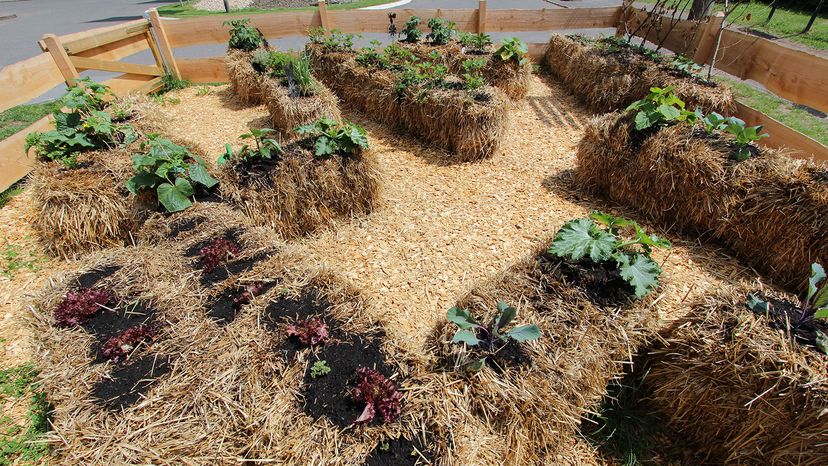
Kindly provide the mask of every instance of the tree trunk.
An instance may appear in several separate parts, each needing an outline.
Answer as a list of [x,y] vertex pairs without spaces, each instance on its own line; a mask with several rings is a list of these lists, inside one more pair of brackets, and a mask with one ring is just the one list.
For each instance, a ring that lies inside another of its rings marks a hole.
[[688,14],[688,20],[699,20],[706,17],[710,15],[714,1],[712,0],[692,0],[692,6]]

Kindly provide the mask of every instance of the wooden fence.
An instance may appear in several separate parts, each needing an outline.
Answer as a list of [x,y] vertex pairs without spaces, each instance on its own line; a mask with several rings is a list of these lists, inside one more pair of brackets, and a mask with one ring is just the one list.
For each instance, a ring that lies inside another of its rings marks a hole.
[[[388,10],[329,10],[321,0],[318,10],[247,15],[206,16],[176,20],[162,20],[154,9],[148,11],[148,18],[62,36],[47,35],[39,42],[44,54],[0,69],[0,111],[32,100],[63,82],[71,86],[81,70],[94,69],[123,73],[105,82],[118,94],[129,92],[151,92],[160,86],[160,76],[165,73],[197,83],[227,81],[224,56],[189,59],[175,59],[174,49],[203,44],[226,44],[229,34],[222,22],[235,18],[247,18],[270,39],[307,34],[309,28],[320,27],[351,33],[386,33],[389,25]],[[822,110],[828,110],[828,60],[735,31],[725,31],[715,66],[744,79],[754,79],[784,98]],[[605,8],[523,10],[519,9],[489,10],[485,0],[481,0],[478,9],[395,9],[396,23],[400,26],[412,16],[427,18],[439,16],[455,22],[459,30],[477,32],[546,31],[593,28],[631,28],[643,19],[643,12],[630,6]],[[699,63],[709,62],[720,18],[713,17],[700,26],[691,22],[679,22],[666,39],[665,48],[676,51],[687,51]],[[762,141],[771,146],[785,145],[799,151],[798,156],[809,156],[828,161],[828,148],[748,107],[740,105],[738,115],[752,124],[764,124],[773,136]],[[34,160],[23,153],[23,141],[27,132],[44,130],[51,124],[48,116],[0,143],[0,191],[27,174]],[[136,65],[119,60],[146,50],[152,51],[155,65]],[[529,43],[530,56],[537,61],[542,57],[547,43]],[[648,30],[648,39],[657,41],[664,29]]]

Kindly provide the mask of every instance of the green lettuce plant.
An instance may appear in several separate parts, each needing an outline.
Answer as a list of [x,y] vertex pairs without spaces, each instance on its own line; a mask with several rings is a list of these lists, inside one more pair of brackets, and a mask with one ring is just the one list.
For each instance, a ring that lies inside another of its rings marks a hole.
[[566,222],[556,235],[548,251],[550,254],[576,262],[586,258],[595,263],[611,263],[618,269],[620,276],[632,286],[636,297],[640,299],[658,286],[661,268],[650,256],[653,248],[669,249],[671,245],[669,241],[654,235],[650,235],[634,221],[595,211],[587,218],[573,220]]

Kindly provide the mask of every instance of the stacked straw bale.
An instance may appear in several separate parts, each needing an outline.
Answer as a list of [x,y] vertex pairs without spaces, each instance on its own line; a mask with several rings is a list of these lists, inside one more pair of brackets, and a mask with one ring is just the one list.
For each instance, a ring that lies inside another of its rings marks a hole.
[[[446,395],[448,403],[467,404],[470,411],[500,435],[506,446],[505,464],[546,464],[572,447],[583,414],[600,402],[610,379],[620,374],[639,348],[655,336],[659,323],[655,300],[652,296],[643,300],[619,305],[598,305],[589,300],[584,289],[567,281],[556,271],[541,263],[539,258],[547,244],[488,282],[476,287],[457,302],[459,307],[468,309],[483,322],[489,322],[495,317],[497,301],[503,301],[517,308],[516,323],[536,323],[544,334],[538,341],[522,345],[532,364],[507,367],[501,374],[487,365],[475,374],[456,366],[466,359],[466,350],[460,345],[450,343],[457,326],[448,322],[438,326],[428,346],[435,356],[435,370],[447,372],[447,376],[458,379]],[[449,423],[461,418],[451,417]]]
[[586,45],[572,38],[555,34],[551,38],[544,56],[544,62],[551,73],[560,79],[594,112],[605,112],[623,109],[631,103],[644,97],[652,87],[673,87],[676,95],[684,101],[688,109],[700,108],[704,113],[717,112],[728,116],[735,111],[735,100],[730,88],[723,85],[710,85],[690,77],[685,77],[631,50],[624,50],[614,53],[605,52],[592,45]]
[[252,59],[255,51],[249,52],[243,50],[233,49],[228,49],[226,56],[226,65],[228,77],[230,81],[232,90],[240,99],[245,105],[259,105],[264,102],[265,94],[264,84],[262,75],[255,70],[252,65]]
[[[768,317],[750,312],[744,304],[748,290],[728,287],[693,304],[691,312],[666,335],[663,346],[649,356],[646,382],[652,393],[650,398],[664,413],[669,423],[705,454],[711,463],[746,464],[783,464],[822,465],[828,455],[828,358],[814,349],[797,344],[789,334],[771,327]],[[774,293],[765,293],[796,302],[795,296]]]
[[337,97],[323,84],[315,80],[316,89],[313,95],[307,96],[291,96],[288,87],[270,77],[263,77],[262,85],[264,102],[270,114],[273,129],[277,130],[283,141],[295,138],[294,128],[301,125],[311,123],[323,117],[328,117],[340,121],[341,117]]
[[784,151],[765,148],[745,162],[735,162],[731,156],[733,146],[726,137],[706,138],[703,130],[686,125],[668,127],[648,136],[636,133],[628,115],[613,113],[592,119],[578,147],[576,179],[584,186],[621,203],[635,207],[647,217],[663,225],[724,242],[743,260],[787,288],[800,289],[812,262],[828,263],[828,221],[822,213],[828,209],[828,178],[824,169],[811,162],[789,158]]

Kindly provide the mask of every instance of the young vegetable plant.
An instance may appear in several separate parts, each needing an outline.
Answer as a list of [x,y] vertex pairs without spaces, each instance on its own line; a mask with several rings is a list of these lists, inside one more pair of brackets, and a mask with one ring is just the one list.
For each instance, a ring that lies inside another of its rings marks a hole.
[[451,22],[439,17],[436,17],[429,20],[428,25],[431,31],[426,37],[427,39],[431,41],[432,45],[447,45],[456,34],[455,23]]
[[294,324],[285,325],[284,331],[287,337],[294,337],[298,339],[300,343],[306,346],[313,346],[325,344],[329,337],[329,328],[319,316],[313,316],[306,319],[299,320]]
[[[550,247],[548,252],[562,258],[577,262],[587,258],[595,263],[611,262],[615,264],[622,278],[634,288],[635,296],[640,299],[658,286],[661,267],[649,257],[653,248],[670,249],[670,242],[655,235],[649,235],[634,221],[614,216],[601,212],[593,212],[590,217],[568,221],[558,232]],[[626,232],[632,233],[625,237]]]
[[367,67],[375,67],[384,68],[386,64],[384,58],[383,53],[378,50],[382,42],[373,39],[370,43],[370,47],[363,47],[354,59],[362,66]]
[[85,288],[77,290],[69,291],[53,312],[53,316],[58,327],[72,327],[84,324],[109,303],[114,297],[112,293],[105,289],[96,289]]
[[684,75],[690,77],[699,78],[703,78],[702,70],[702,66],[698,65],[691,59],[682,55],[675,55],[673,59],[670,63],[672,67]]
[[327,375],[331,370],[326,361],[327,360],[317,360],[311,368],[310,373],[311,378],[314,379]]
[[497,304],[498,314],[488,326],[481,324],[473,317],[468,309],[461,309],[456,306],[448,310],[447,315],[448,320],[457,325],[459,329],[452,338],[452,343],[462,343],[479,348],[487,355],[469,364],[469,368],[475,371],[481,370],[486,361],[487,357],[493,356],[507,344],[510,339],[520,342],[538,340],[542,335],[537,325],[530,324],[514,327],[509,330],[503,331],[516,317],[516,309],[502,301]]
[[141,144],[141,154],[133,155],[133,165],[136,173],[126,184],[127,189],[136,196],[142,189],[156,189],[159,201],[168,212],[177,212],[189,208],[192,204],[190,197],[194,195],[195,189],[194,184],[208,189],[218,184],[218,180],[212,177],[206,170],[204,160],[190,153],[188,149],[156,135],[149,135],[147,141]]
[[506,62],[511,60],[522,66],[526,63],[526,56],[528,52],[528,47],[526,43],[515,37],[502,40],[500,47],[495,51],[494,56],[497,59]]
[[266,41],[263,34],[256,28],[249,25],[250,19],[236,19],[238,20],[224,21],[223,26],[231,26],[229,43],[228,44],[229,48],[243,50],[249,52],[266,45]]
[[315,156],[320,157],[327,157],[335,155],[347,156],[356,154],[359,150],[368,148],[368,141],[364,129],[350,122],[340,123],[328,117],[323,117],[313,123],[300,126],[295,130],[298,134],[315,138]]
[[700,114],[685,110],[685,103],[674,94],[672,86],[661,89],[657,87],[650,88],[650,92],[644,99],[634,102],[627,107],[625,111],[636,111],[635,118],[635,127],[637,131],[643,131],[652,128],[659,128],[685,121],[693,123],[698,119]]
[[485,85],[485,81],[481,73],[486,64],[486,58],[479,58],[472,60],[466,60],[463,62],[463,66],[465,73],[463,74],[464,82],[466,89],[470,91],[474,91],[484,86]]
[[356,36],[353,34],[346,34],[337,29],[331,30],[329,34],[325,29],[321,27],[309,29],[309,42],[321,45],[324,49],[334,51],[353,51],[353,41]]
[[199,250],[198,255],[199,263],[205,273],[211,273],[220,265],[232,259],[240,254],[240,249],[238,245],[232,241],[222,237],[218,237],[213,239],[209,244]]
[[728,117],[727,124],[723,130],[735,136],[735,140],[737,148],[737,153],[733,156],[736,161],[744,161],[750,158],[751,154],[750,147],[752,143],[770,135],[761,132],[763,128],[761,125],[757,126],[747,127],[744,121],[735,117]]
[[396,382],[386,377],[378,371],[370,368],[361,367],[356,370],[356,383],[350,394],[353,401],[365,403],[365,408],[359,417],[355,420],[353,424],[368,424],[373,420],[378,412],[382,417],[383,423],[390,423],[397,419],[401,412],[401,406],[402,394]]
[[416,16],[412,16],[404,25],[402,32],[406,37],[400,41],[410,43],[415,43],[419,42],[422,38],[422,32],[418,28],[421,23],[421,18]]
[[269,128],[262,128],[260,129],[251,129],[251,133],[247,133],[238,137],[241,139],[253,139],[255,145],[255,149],[246,144],[242,146],[238,153],[234,154],[230,144],[226,144],[225,149],[225,153],[221,155],[217,161],[217,165],[222,165],[233,159],[237,159],[243,163],[252,160],[263,160],[278,159],[283,150],[279,143],[273,139],[266,136],[276,131]]
[[142,324],[127,329],[119,334],[108,339],[101,350],[104,357],[116,363],[125,360],[134,349],[142,342],[151,340],[155,337],[156,331],[152,326]]
[[458,42],[465,48],[467,53],[474,54],[478,54],[485,53],[487,49],[492,43],[491,37],[486,34],[476,34],[465,32],[461,32],[459,35]]

